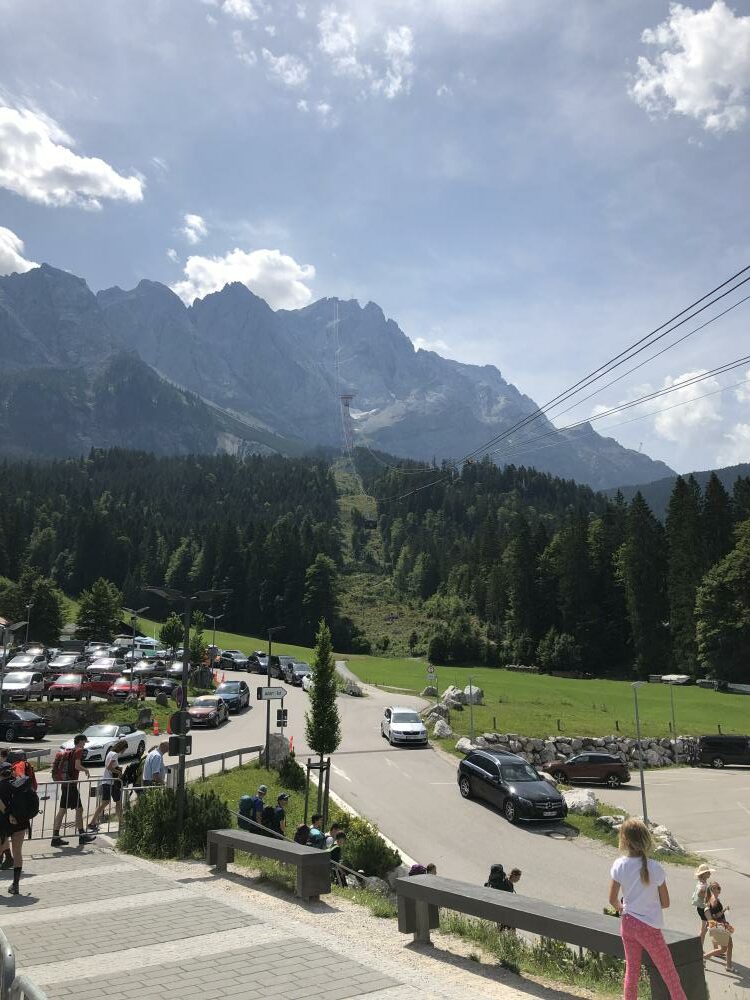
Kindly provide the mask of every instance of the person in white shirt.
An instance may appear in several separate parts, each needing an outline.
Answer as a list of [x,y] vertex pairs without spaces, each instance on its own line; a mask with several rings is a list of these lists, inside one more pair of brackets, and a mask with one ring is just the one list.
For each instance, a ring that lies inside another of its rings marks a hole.
[[637,1000],[638,985],[643,949],[647,952],[666,984],[671,1000],[687,1000],[679,976],[661,930],[663,923],[662,910],[669,907],[670,903],[664,870],[660,864],[648,857],[652,847],[652,838],[649,830],[641,820],[630,818],[624,821],[620,829],[619,846],[624,855],[617,859],[612,866],[609,899],[610,905],[621,915],[620,928],[626,960],[623,1000]]
[[148,754],[145,761],[143,771],[143,785],[147,786],[164,784],[165,776],[165,769],[163,756],[169,749],[169,741],[163,741],[157,746],[152,748]]
[[114,802],[118,823],[122,823],[122,791],[121,770],[119,764],[119,756],[128,750],[128,744],[126,740],[118,740],[106,754],[104,768],[99,783],[100,802],[87,828],[93,832],[97,832],[102,818],[110,802]]

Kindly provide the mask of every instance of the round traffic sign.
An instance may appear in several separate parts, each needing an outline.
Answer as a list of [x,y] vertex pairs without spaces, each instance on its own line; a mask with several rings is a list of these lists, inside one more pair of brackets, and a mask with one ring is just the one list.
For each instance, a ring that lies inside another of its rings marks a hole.
[[428,675],[434,675],[436,671],[434,665],[428,663],[427,670]]

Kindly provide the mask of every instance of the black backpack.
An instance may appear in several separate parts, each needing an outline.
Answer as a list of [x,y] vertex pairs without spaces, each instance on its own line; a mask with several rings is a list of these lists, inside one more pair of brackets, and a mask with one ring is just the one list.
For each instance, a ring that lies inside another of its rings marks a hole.
[[496,864],[491,866],[490,872],[485,887],[489,887],[498,890],[512,892],[514,891],[512,883],[509,880],[501,864]]
[[310,828],[306,823],[301,823],[297,828],[294,835],[294,841],[303,846],[307,846],[310,832]]
[[276,821],[276,816],[275,807],[270,804],[265,806],[264,807],[261,816],[261,822],[263,826],[275,832],[279,832],[278,825]]
[[17,821],[30,821],[40,813],[40,806],[38,794],[34,789],[30,778],[26,776],[14,778],[11,784],[12,793],[10,807],[10,812]]

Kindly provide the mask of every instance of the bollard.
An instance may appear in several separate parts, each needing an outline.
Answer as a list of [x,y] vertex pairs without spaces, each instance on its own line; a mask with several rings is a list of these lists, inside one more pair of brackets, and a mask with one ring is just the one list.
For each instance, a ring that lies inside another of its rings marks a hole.
[[496,718],[497,717],[493,716],[493,731],[497,731],[497,725]]
[[619,732],[619,720],[615,720],[615,723],[616,731]]
[[557,729],[560,733],[562,730],[561,721],[559,718],[555,721],[557,721]]
[[722,735],[723,735],[722,733],[721,724],[717,724],[718,726],[718,733]]

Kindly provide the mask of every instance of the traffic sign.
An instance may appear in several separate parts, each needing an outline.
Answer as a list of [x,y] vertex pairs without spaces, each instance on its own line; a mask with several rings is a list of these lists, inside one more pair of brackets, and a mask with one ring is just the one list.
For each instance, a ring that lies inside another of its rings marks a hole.
[[179,685],[174,689],[174,698],[178,709],[181,709],[183,704],[184,698],[184,691],[183,686]]
[[427,669],[427,673],[430,677],[431,676],[435,675],[436,671],[435,666],[432,664],[428,664]]
[[277,726],[282,729],[287,727],[288,721],[288,709],[277,709],[276,715],[277,717]]
[[285,688],[281,687],[257,687],[257,700],[276,700],[283,699],[287,692]]
[[[180,711],[174,713],[170,716],[169,725],[172,734],[180,735],[182,733],[183,715]],[[187,733],[190,731],[190,718],[186,713],[184,716],[184,732]]]

